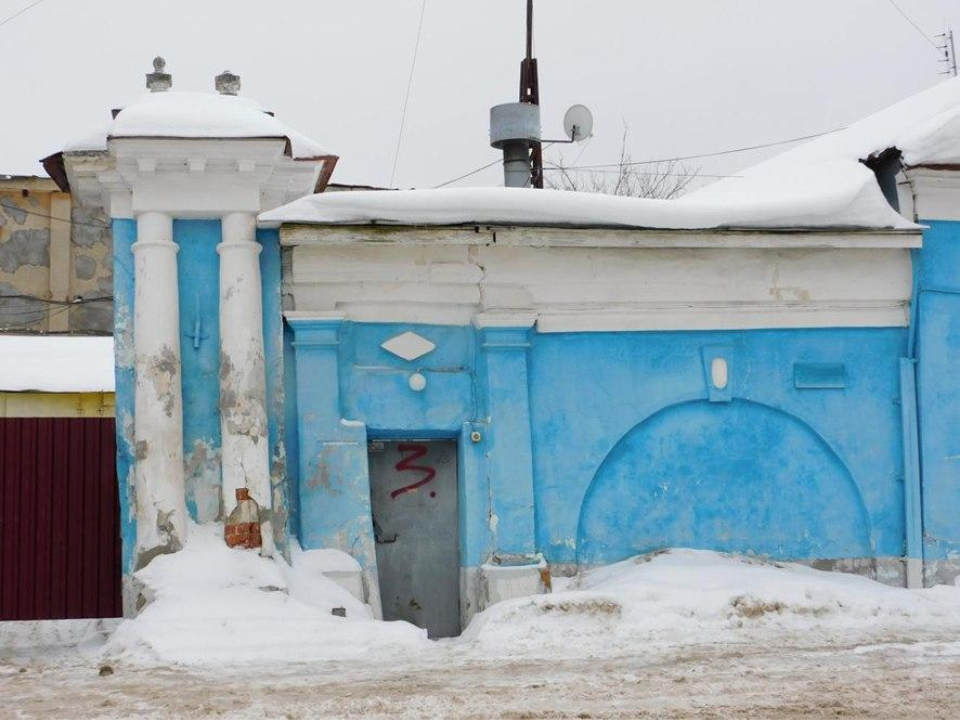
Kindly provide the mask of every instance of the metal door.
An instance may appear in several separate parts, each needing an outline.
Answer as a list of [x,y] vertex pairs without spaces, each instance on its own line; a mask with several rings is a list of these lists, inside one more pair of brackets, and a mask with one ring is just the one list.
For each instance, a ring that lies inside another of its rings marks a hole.
[[400,441],[396,442],[374,442],[369,444],[369,463],[379,582],[383,612],[385,620],[405,620],[427,630],[431,638],[451,637],[460,634],[457,466],[457,444],[452,441]]

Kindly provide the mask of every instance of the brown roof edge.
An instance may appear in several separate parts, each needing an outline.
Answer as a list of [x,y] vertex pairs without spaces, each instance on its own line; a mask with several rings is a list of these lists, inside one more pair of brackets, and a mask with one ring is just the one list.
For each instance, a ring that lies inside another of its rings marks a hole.
[[63,160],[63,152],[59,152],[39,160],[47,173],[57,185],[62,192],[70,192],[70,188]]
[[329,183],[330,179],[339,160],[339,156],[333,155],[329,155],[313,158],[316,160],[324,160],[315,187],[314,192],[318,194],[324,192]]
[[915,165],[907,166],[907,169],[912,169],[916,168],[943,171],[960,171],[960,164],[944,163],[922,163]]

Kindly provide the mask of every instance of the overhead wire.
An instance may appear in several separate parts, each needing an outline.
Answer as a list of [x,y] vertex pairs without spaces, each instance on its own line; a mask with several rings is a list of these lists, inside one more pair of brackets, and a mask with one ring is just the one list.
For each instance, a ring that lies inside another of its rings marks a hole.
[[390,183],[391,188],[394,184],[399,157],[401,148],[407,110],[413,82],[423,27],[427,0],[422,0],[421,9],[415,45],[406,91],[402,112],[400,126],[392,169]]
[[47,214],[25,209],[18,206],[8,201],[0,200],[0,208],[7,210],[11,213],[22,213],[24,214],[62,222],[69,224],[97,228],[97,229],[110,230],[111,226],[107,224],[102,224],[92,223],[57,217]]
[[[574,166],[567,167],[564,169],[593,169],[616,168],[623,166],[637,166],[715,157],[780,146],[817,138],[836,133],[846,128],[842,127],[831,130],[772,142],[736,148],[697,154],[623,163],[612,163]],[[469,172],[435,186],[434,189],[441,188],[472,176],[503,161],[499,157],[498,159]]]
[[924,32],[915,21],[910,18],[900,7],[895,0],[887,0],[890,5],[897,11],[899,15],[917,31],[917,33],[921,35],[927,43],[931,45],[939,54],[942,49],[936,45],[935,41]]
[[1,27],[12,21],[45,1],[46,0],[36,0],[34,2],[2,20],[0,20],[0,27]]

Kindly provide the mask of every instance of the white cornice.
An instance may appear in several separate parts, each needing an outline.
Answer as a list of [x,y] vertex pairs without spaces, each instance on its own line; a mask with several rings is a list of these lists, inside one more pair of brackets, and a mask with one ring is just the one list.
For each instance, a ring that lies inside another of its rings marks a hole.
[[921,231],[834,231],[800,232],[700,230],[591,229],[535,227],[440,227],[418,228],[382,226],[344,226],[284,225],[281,230],[281,243],[287,246],[305,246],[394,245],[398,246],[467,245],[514,247],[601,248],[698,248],[713,249],[744,248],[777,250],[791,248],[817,249],[846,248],[874,249],[919,248],[922,244]]
[[914,212],[919,221],[960,221],[960,169],[914,167],[906,170],[906,175],[912,187],[915,204]]

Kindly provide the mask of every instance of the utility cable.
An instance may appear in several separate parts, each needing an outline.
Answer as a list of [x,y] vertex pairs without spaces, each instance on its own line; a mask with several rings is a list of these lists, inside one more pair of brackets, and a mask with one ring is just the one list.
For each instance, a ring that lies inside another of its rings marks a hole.
[[0,27],[1,27],[27,12],[45,1],[43,0],[36,0],[33,3],[25,7],[4,19],[0,23]]
[[400,153],[405,124],[405,120],[414,77],[424,21],[427,0],[422,0],[421,9],[415,45],[402,112],[400,125],[390,181],[390,187],[393,187]]
[[12,214],[20,213],[57,221],[69,224],[90,227],[105,230],[110,230],[112,226],[103,224],[98,224],[61,218],[46,214],[24,209],[8,201],[4,201],[0,200],[0,207]]
[[[846,128],[841,127],[833,130],[762,144],[699,154],[624,163],[615,163],[575,166],[564,168],[570,170],[616,168],[623,166],[636,166],[714,157],[779,146],[817,138],[836,133]],[[434,189],[442,188],[483,171],[499,163],[501,158],[462,175],[435,186]]]
[[914,28],[924,39],[930,45],[939,53],[941,52],[941,48],[937,46],[935,42],[921,29],[918,24],[911,19],[900,7],[895,0],[888,0],[889,4],[898,12],[900,16]]

